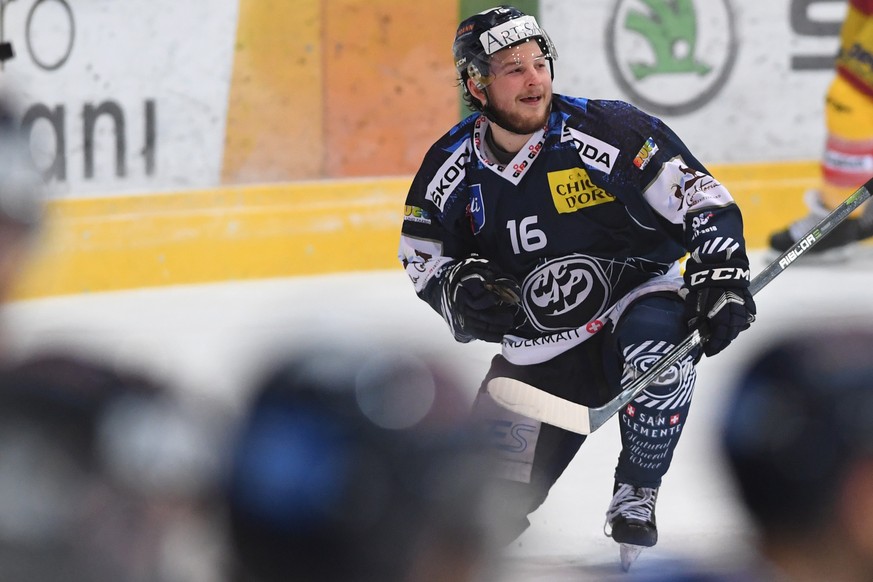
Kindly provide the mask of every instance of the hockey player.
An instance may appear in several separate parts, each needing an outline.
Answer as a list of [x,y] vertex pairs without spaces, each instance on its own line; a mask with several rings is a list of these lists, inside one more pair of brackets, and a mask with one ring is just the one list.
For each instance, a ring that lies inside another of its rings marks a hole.
[[[503,498],[515,513],[503,531],[508,542],[529,526],[527,515],[538,507],[586,438],[500,409],[483,389],[490,377],[509,376],[585,405],[598,405],[616,394],[622,381],[645,369],[697,327],[706,338],[701,351],[711,357],[725,348],[752,321],[756,307],[751,296],[741,214],[730,195],[665,124],[624,102],[595,100],[552,94],[556,48],[534,18],[506,5],[484,11],[461,22],[452,48],[466,102],[477,111],[444,134],[428,151],[408,193],[398,255],[419,296],[443,317],[458,342],[478,340],[502,343],[476,399],[474,412],[491,426],[505,479]],[[663,375],[620,414],[622,444],[605,529],[620,544],[625,568],[640,550],[658,542],[654,503],[690,410],[697,352]],[[690,251],[683,280],[678,261]]]
[[[847,14],[841,29],[840,48],[836,60],[836,74],[828,89],[825,104],[825,122],[827,134],[824,154],[820,164],[822,181],[819,187],[808,191],[804,196],[811,213],[770,236],[770,246],[780,253],[794,246],[800,237],[873,175],[873,71],[870,64],[873,57],[873,0],[850,0]],[[811,250],[810,254],[847,258],[846,247],[873,235],[873,207],[865,203],[855,216],[842,222],[825,238]]]

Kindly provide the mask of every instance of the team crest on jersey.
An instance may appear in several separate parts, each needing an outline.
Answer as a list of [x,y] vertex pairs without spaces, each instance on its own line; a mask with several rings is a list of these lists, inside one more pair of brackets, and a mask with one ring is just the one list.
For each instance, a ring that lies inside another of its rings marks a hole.
[[570,213],[601,204],[615,201],[615,197],[604,189],[594,184],[591,180],[589,175],[585,169],[576,167],[566,170],[551,172],[547,175],[554,204],[559,213]]
[[620,150],[609,144],[585,133],[565,125],[562,132],[561,142],[573,142],[580,157],[583,163],[590,167],[601,171],[609,175],[620,152]]
[[475,184],[470,187],[470,202],[468,207],[468,211],[474,234],[479,234],[485,223],[485,215],[481,184]]
[[522,290],[524,307],[530,322],[536,329],[548,332],[575,329],[597,318],[609,305],[610,291],[609,280],[601,265],[593,258],[582,255],[575,255],[550,261],[538,267],[525,279]]

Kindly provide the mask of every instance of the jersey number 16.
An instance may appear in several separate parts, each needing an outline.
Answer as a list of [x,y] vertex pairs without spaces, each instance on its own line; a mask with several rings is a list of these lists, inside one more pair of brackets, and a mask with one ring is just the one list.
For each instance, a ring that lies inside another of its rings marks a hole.
[[522,250],[530,252],[544,248],[547,243],[546,234],[541,230],[533,227],[537,222],[537,215],[525,217],[517,224],[515,220],[511,220],[507,221],[506,226],[509,231],[510,239],[514,254],[521,254]]

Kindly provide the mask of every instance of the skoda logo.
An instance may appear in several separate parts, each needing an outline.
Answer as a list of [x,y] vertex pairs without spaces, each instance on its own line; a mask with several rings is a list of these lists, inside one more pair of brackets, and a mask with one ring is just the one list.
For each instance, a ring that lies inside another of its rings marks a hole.
[[716,96],[728,80],[737,57],[737,40],[734,15],[728,0],[616,0],[606,34],[606,53],[617,83],[635,104],[651,113],[662,115],[684,115],[699,109]]

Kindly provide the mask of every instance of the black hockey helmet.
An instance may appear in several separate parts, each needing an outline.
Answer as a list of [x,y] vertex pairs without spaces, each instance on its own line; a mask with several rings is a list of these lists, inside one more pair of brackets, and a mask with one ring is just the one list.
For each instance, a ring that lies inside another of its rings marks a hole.
[[813,334],[796,334],[778,341],[754,360],[740,376],[727,408],[721,438],[727,462],[746,507],[763,531],[776,535],[808,531],[818,526],[832,511],[844,476],[856,459],[873,458],[873,388],[873,333],[861,330],[823,331],[819,329]]
[[459,25],[453,45],[453,53],[456,70],[467,95],[466,80],[471,77],[479,88],[484,88],[492,81],[489,64],[491,55],[502,49],[517,45],[530,39],[534,39],[549,62],[551,71],[554,77],[553,61],[557,60],[557,51],[547,33],[540,27],[535,18],[511,6],[501,5],[476,14],[462,21]]

